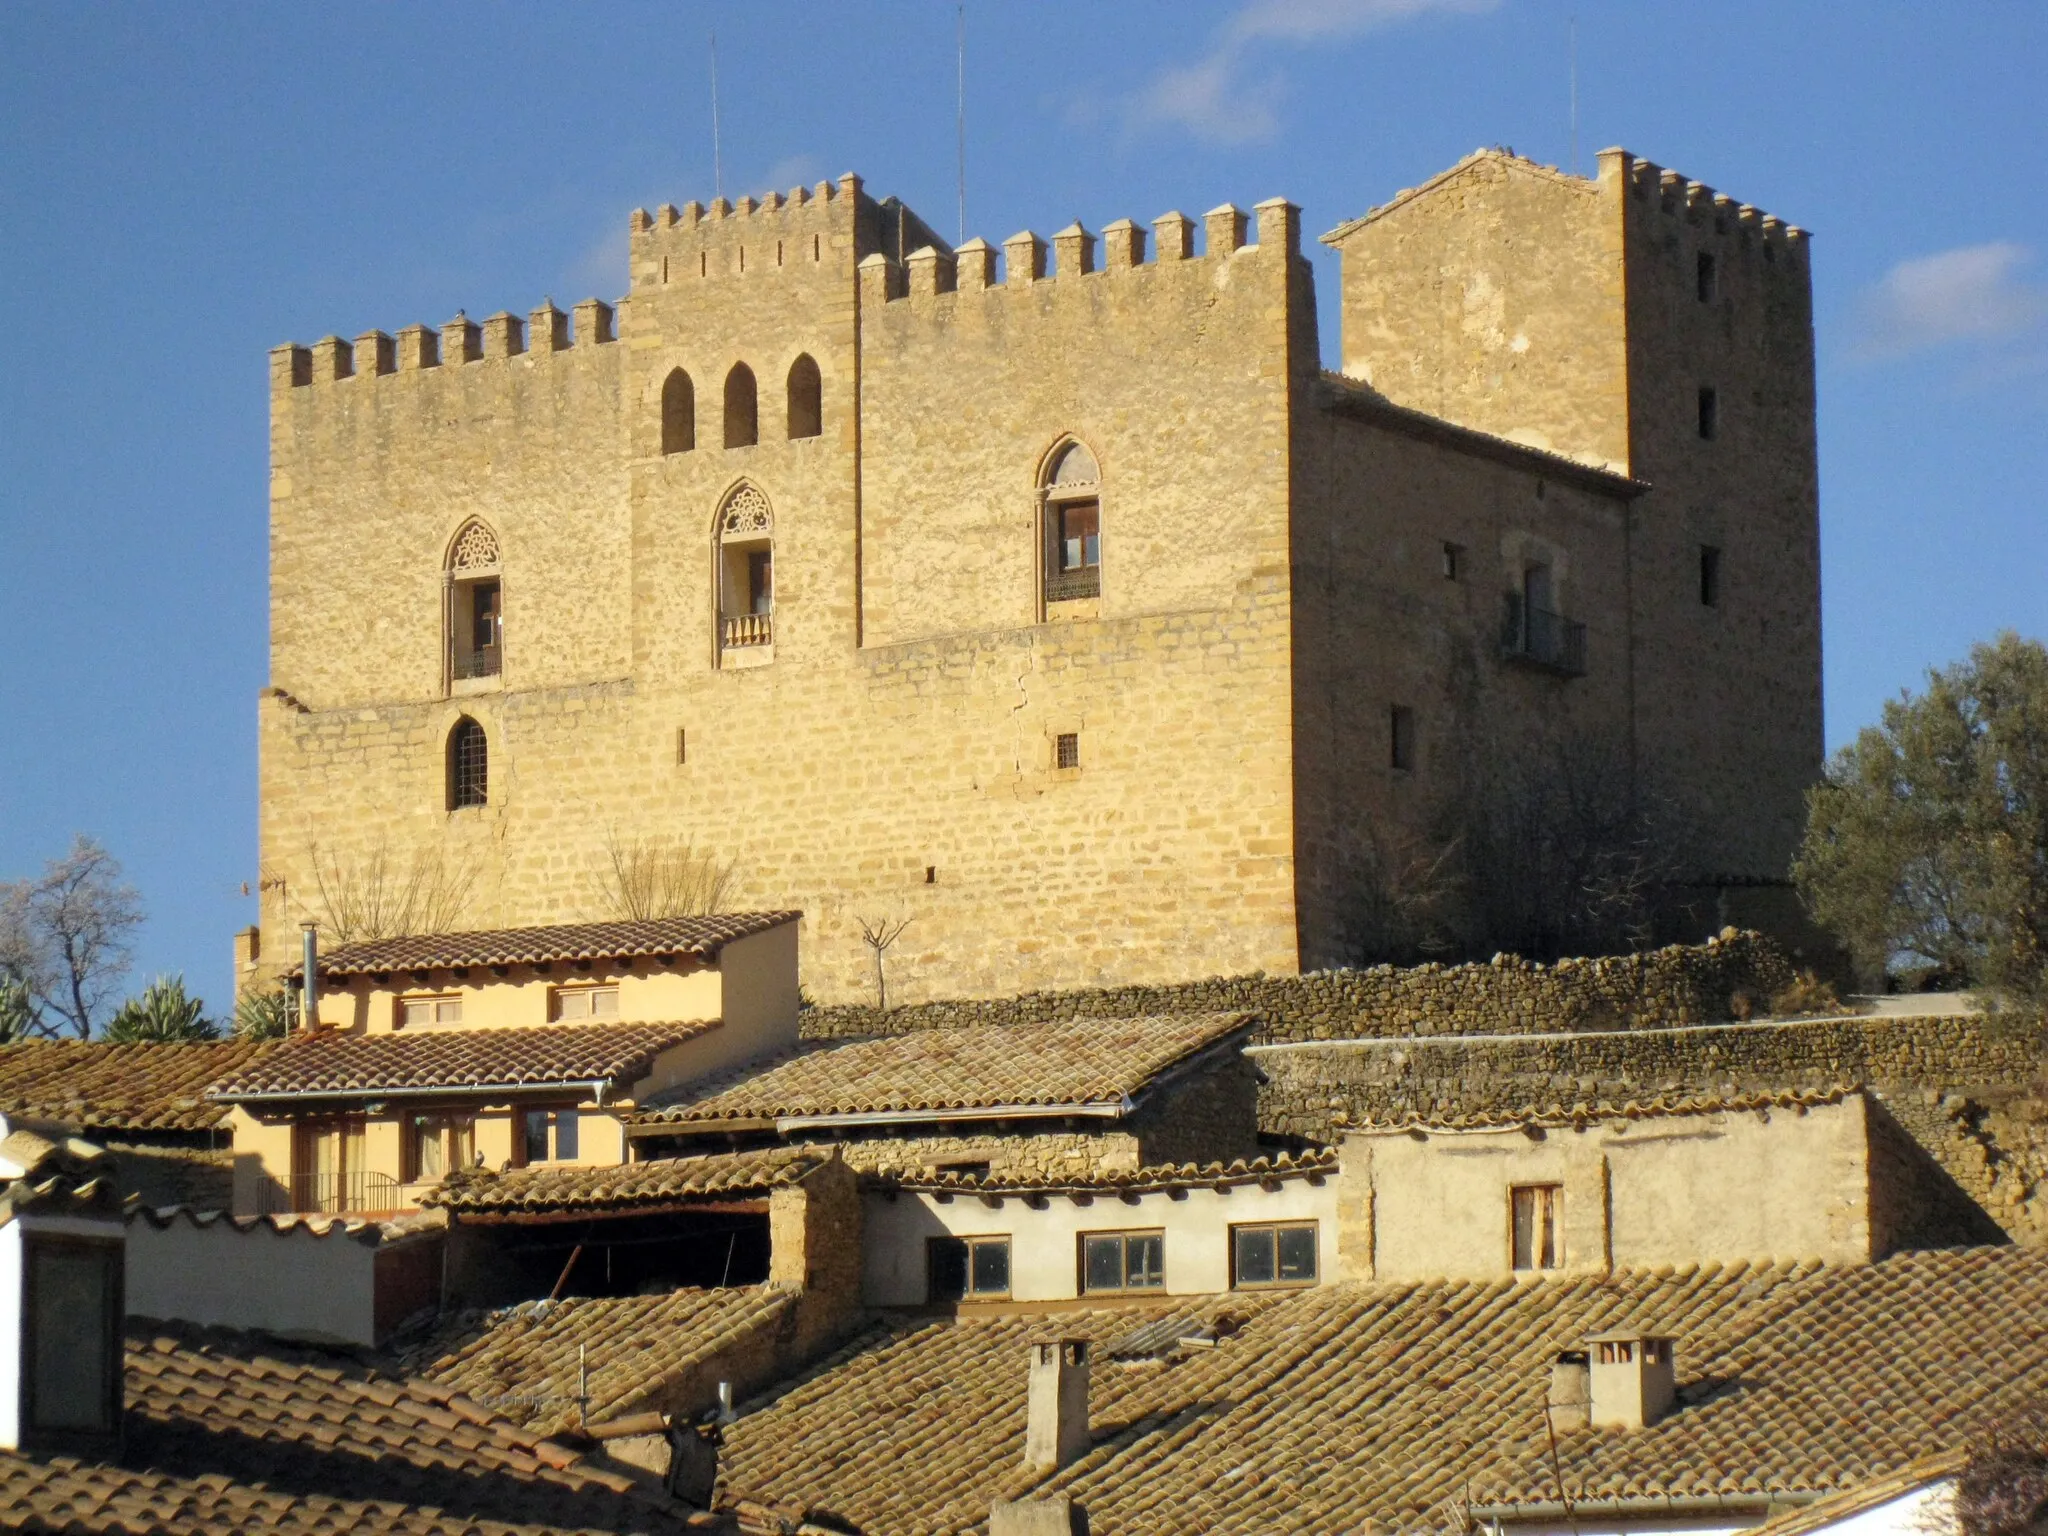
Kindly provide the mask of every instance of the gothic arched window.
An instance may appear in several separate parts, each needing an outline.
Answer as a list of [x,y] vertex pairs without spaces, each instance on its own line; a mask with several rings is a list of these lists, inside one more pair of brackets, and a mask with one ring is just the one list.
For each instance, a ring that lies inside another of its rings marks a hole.
[[802,354],[790,367],[787,382],[787,437],[793,440],[820,436],[822,432],[822,384],[818,364],[807,354]]
[[483,727],[475,719],[465,716],[458,720],[449,735],[447,746],[447,803],[450,810],[486,806],[488,802],[488,740]]
[[450,546],[445,575],[447,594],[445,605],[448,676],[454,681],[499,677],[503,668],[503,621],[501,551],[497,534],[485,523],[472,519],[459,531]]
[[736,363],[727,376],[724,388],[724,444],[727,449],[757,444],[758,439],[757,389],[755,377],[751,369],[743,363]]
[[732,490],[722,503],[717,521],[717,555],[720,658],[725,665],[746,664],[772,655],[774,578],[772,513],[766,496],[753,484],[743,483]]
[[679,367],[670,372],[663,386],[661,403],[662,451],[664,455],[689,451],[695,448],[695,404],[693,383],[688,373]]
[[1070,441],[1050,456],[1041,487],[1041,532],[1044,599],[1048,604],[1099,596],[1101,571],[1101,490],[1099,469],[1091,452],[1082,443]]

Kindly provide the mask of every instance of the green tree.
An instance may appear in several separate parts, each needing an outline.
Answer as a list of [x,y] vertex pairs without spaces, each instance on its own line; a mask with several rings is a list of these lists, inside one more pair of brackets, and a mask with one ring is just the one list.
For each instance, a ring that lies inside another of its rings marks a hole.
[[293,998],[282,987],[248,991],[238,999],[234,1022],[234,1035],[246,1040],[265,1040],[282,1038],[289,1033],[293,1014]]
[[205,1017],[203,1001],[187,994],[182,975],[156,977],[140,994],[125,1001],[107,1025],[105,1040],[121,1043],[151,1042],[156,1043],[202,1041],[220,1038],[219,1026]]
[[1930,672],[1927,690],[1886,704],[1882,720],[1836,754],[1809,800],[1809,824],[1793,874],[1814,916],[1844,940],[1861,966],[1874,975],[1902,961],[1932,963],[1987,989],[2000,1001],[2032,1009],[2048,1004],[2048,647],[2007,632],[1949,669]]

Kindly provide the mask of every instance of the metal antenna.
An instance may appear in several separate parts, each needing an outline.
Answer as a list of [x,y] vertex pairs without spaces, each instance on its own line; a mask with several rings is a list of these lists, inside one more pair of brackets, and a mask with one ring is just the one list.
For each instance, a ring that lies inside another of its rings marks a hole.
[[714,161],[714,180],[715,196],[722,198],[722,167],[719,114],[717,60],[715,30],[710,35],[710,71]]
[[964,1],[956,6],[956,139],[957,161],[958,225],[957,243],[965,244],[966,178],[965,173],[964,56]]
[[1571,170],[1573,175],[1579,175],[1578,82],[1576,35],[1576,18],[1574,14],[1569,21],[1570,118],[1570,140]]

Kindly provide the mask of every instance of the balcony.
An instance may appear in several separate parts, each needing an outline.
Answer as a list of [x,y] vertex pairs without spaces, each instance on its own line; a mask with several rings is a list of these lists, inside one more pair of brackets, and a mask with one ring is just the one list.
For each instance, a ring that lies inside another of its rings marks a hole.
[[398,1181],[389,1174],[363,1171],[337,1174],[295,1175],[288,1179],[270,1179],[263,1182],[261,1214],[339,1214],[395,1211],[404,1206]]
[[1056,573],[1050,573],[1045,577],[1044,592],[1045,601],[1049,603],[1098,597],[1100,589],[1100,567],[1083,567]]
[[1544,609],[1528,606],[1521,593],[1506,593],[1501,648],[1504,659],[1567,677],[1583,676],[1586,672],[1585,653],[1586,626]]
[[721,620],[721,647],[727,650],[768,646],[773,645],[772,613],[749,613],[726,617]]

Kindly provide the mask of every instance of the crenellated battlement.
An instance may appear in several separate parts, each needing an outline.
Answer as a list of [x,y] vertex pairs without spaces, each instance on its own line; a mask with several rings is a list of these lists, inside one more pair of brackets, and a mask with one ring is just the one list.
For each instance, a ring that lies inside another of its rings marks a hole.
[[1806,258],[1810,236],[1806,230],[1734,199],[1680,173],[1616,147],[1601,151],[1601,176],[1625,188],[1633,202],[1647,205],[1664,215],[1683,219],[1695,226],[1711,226],[1713,232],[1756,244],[1774,258],[1781,253],[1796,261]]
[[365,332],[350,341],[333,334],[309,346],[290,342],[270,350],[273,390],[330,384],[361,377],[402,374],[504,360],[529,354],[564,353],[609,344],[616,339],[615,306],[593,298],[574,305],[573,318],[546,300],[524,319],[502,310],[478,324],[462,312],[438,328],[417,324],[402,328],[395,337],[379,329]]
[[999,248],[977,236],[950,250],[933,244],[909,252],[900,264],[878,250],[857,263],[863,301],[875,303],[928,299],[951,293],[1007,292],[1090,277],[1112,280],[1120,275],[1277,250],[1292,259],[1300,256],[1299,209],[1283,198],[1258,203],[1251,215],[1228,203],[1203,215],[1203,249],[1196,253],[1195,221],[1175,210],[1152,220],[1151,254],[1145,230],[1130,218],[1117,219],[1095,234],[1076,221],[1047,238],[1027,229],[1008,237]]
[[864,206],[871,216],[876,206],[863,196],[861,178],[850,173],[837,179],[756,198],[744,195],[735,204],[719,197],[707,206],[693,200],[680,208],[666,203],[652,213],[637,208],[629,219],[630,264],[635,289],[661,287],[687,280],[791,271],[819,266],[853,234]]

